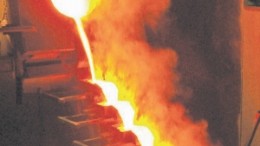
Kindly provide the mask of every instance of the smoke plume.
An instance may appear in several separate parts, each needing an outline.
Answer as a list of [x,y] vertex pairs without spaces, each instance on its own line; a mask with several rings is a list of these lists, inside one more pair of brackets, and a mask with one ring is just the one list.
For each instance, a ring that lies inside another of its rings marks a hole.
[[158,21],[170,4],[170,0],[141,0],[137,1],[127,0],[103,0],[100,4],[87,19],[89,19],[85,22],[88,35],[90,38],[94,58],[95,68],[98,78],[113,82],[118,86],[120,99],[130,101],[137,111],[136,123],[140,125],[146,125],[151,129],[155,136],[155,146],[209,146],[213,145],[207,133],[207,121],[192,121],[189,117],[187,112],[184,107],[178,103],[170,102],[174,98],[178,87],[178,75],[174,69],[176,67],[178,57],[173,48],[153,48],[147,41],[145,27],[149,27],[156,29]]

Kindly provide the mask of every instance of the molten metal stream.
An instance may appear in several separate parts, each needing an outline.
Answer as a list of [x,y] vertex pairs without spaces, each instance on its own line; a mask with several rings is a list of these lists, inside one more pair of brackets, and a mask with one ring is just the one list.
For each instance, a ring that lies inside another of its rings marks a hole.
[[67,16],[72,17],[75,21],[80,38],[84,48],[84,51],[88,61],[91,75],[91,81],[96,84],[100,86],[106,99],[104,106],[109,105],[114,107],[118,112],[123,122],[123,127],[118,127],[122,131],[131,131],[135,134],[138,139],[141,146],[153,146],[154,144],[154,137],[150,130],[147,127],[143,126],[138,126],[134,124],[135,111],[131,105],[130,102],[126,101],[119,101],[118,98],[118,88],[111,82],[96,80],[95,74],[94,65],[92,54],[87,36],[85,33],[84,28],[83,26],[80,18],[84,16],[89,10],[89,8],[91,8],[90,4],[91,4],[90,0],[52,0],[53,3],[56,8],[63,14]]
[[87,37],[84,31],[84,28],[80,19],[81,18],[74,18],[77,28],[78,32],[80,36],[80,38],[84,48],[85,54],[87,58],[89,63],[89,67],[91,75],[91,79],[94,83],[96,80],[94,66],[93,58],[92,55],[89,42]]

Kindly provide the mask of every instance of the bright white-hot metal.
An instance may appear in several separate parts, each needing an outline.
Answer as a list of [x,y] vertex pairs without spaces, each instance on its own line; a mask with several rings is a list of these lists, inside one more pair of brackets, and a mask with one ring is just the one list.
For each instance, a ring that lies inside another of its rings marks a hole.
[[73,19],[75,20],[77,26],[78,32],[80,36],[80,38],[82,42],[84,49],[85,54],[88,60],[90,72],[91,74],[91,81],[94,82],[96,81],[95,73],[94,64],[93,57],[92,55],[90,46],[89,41],[85,33],[83,25],[80,19],[78,18]]
[[90,0],[51,0],[56,9],[61,13],[66,16],[73,18],[81,18],[85,15],[86,15],[89,10]]

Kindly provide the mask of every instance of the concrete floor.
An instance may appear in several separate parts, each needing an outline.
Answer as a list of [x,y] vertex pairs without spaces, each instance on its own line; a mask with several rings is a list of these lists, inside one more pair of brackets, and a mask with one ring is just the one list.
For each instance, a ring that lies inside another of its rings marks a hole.
[[69,135],[71,129],[66,128],[61,124],[57,124],[56,115],[47,114],[46,110],[41,109],[48,107],[49,112],[55,109],[48,105],[50,103],[40,100],[39,95],[41,94],[33,93],[25,93],[23,97],[23,104],[19,105],[16,105],[15,90],[15,81],[12,76],[11,72],[8,73],[1,73],[0,76],[0,139],[0,146],[62,146],[71,145],[71,140],[64,138],[65,135]]
[[24,96],[25,102],[21,105],[15,105],[15,83],[11,73],[1,73],[0,80],[0,137],[0,146],[35,146],[39,145],[39,138],[40,140],[39,133],[40,125],[38,109],[37,102],[36,94],[26,95]]

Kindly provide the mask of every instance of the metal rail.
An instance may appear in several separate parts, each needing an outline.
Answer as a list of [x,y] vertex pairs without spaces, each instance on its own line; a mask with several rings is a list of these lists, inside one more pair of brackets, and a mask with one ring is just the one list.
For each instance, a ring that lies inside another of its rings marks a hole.
[[31,26],[9,26],[1,28],[0,27],[0,32],[5,33],[12,33],[27,32],[36,32],[37,31],[35,27]]
[[258,118],[256,124],[254,128],[251,136],[249,142],[247,146],[251,146],[251,145],[253,141],[257,130],[260,122],[260,109],[258,112]]

